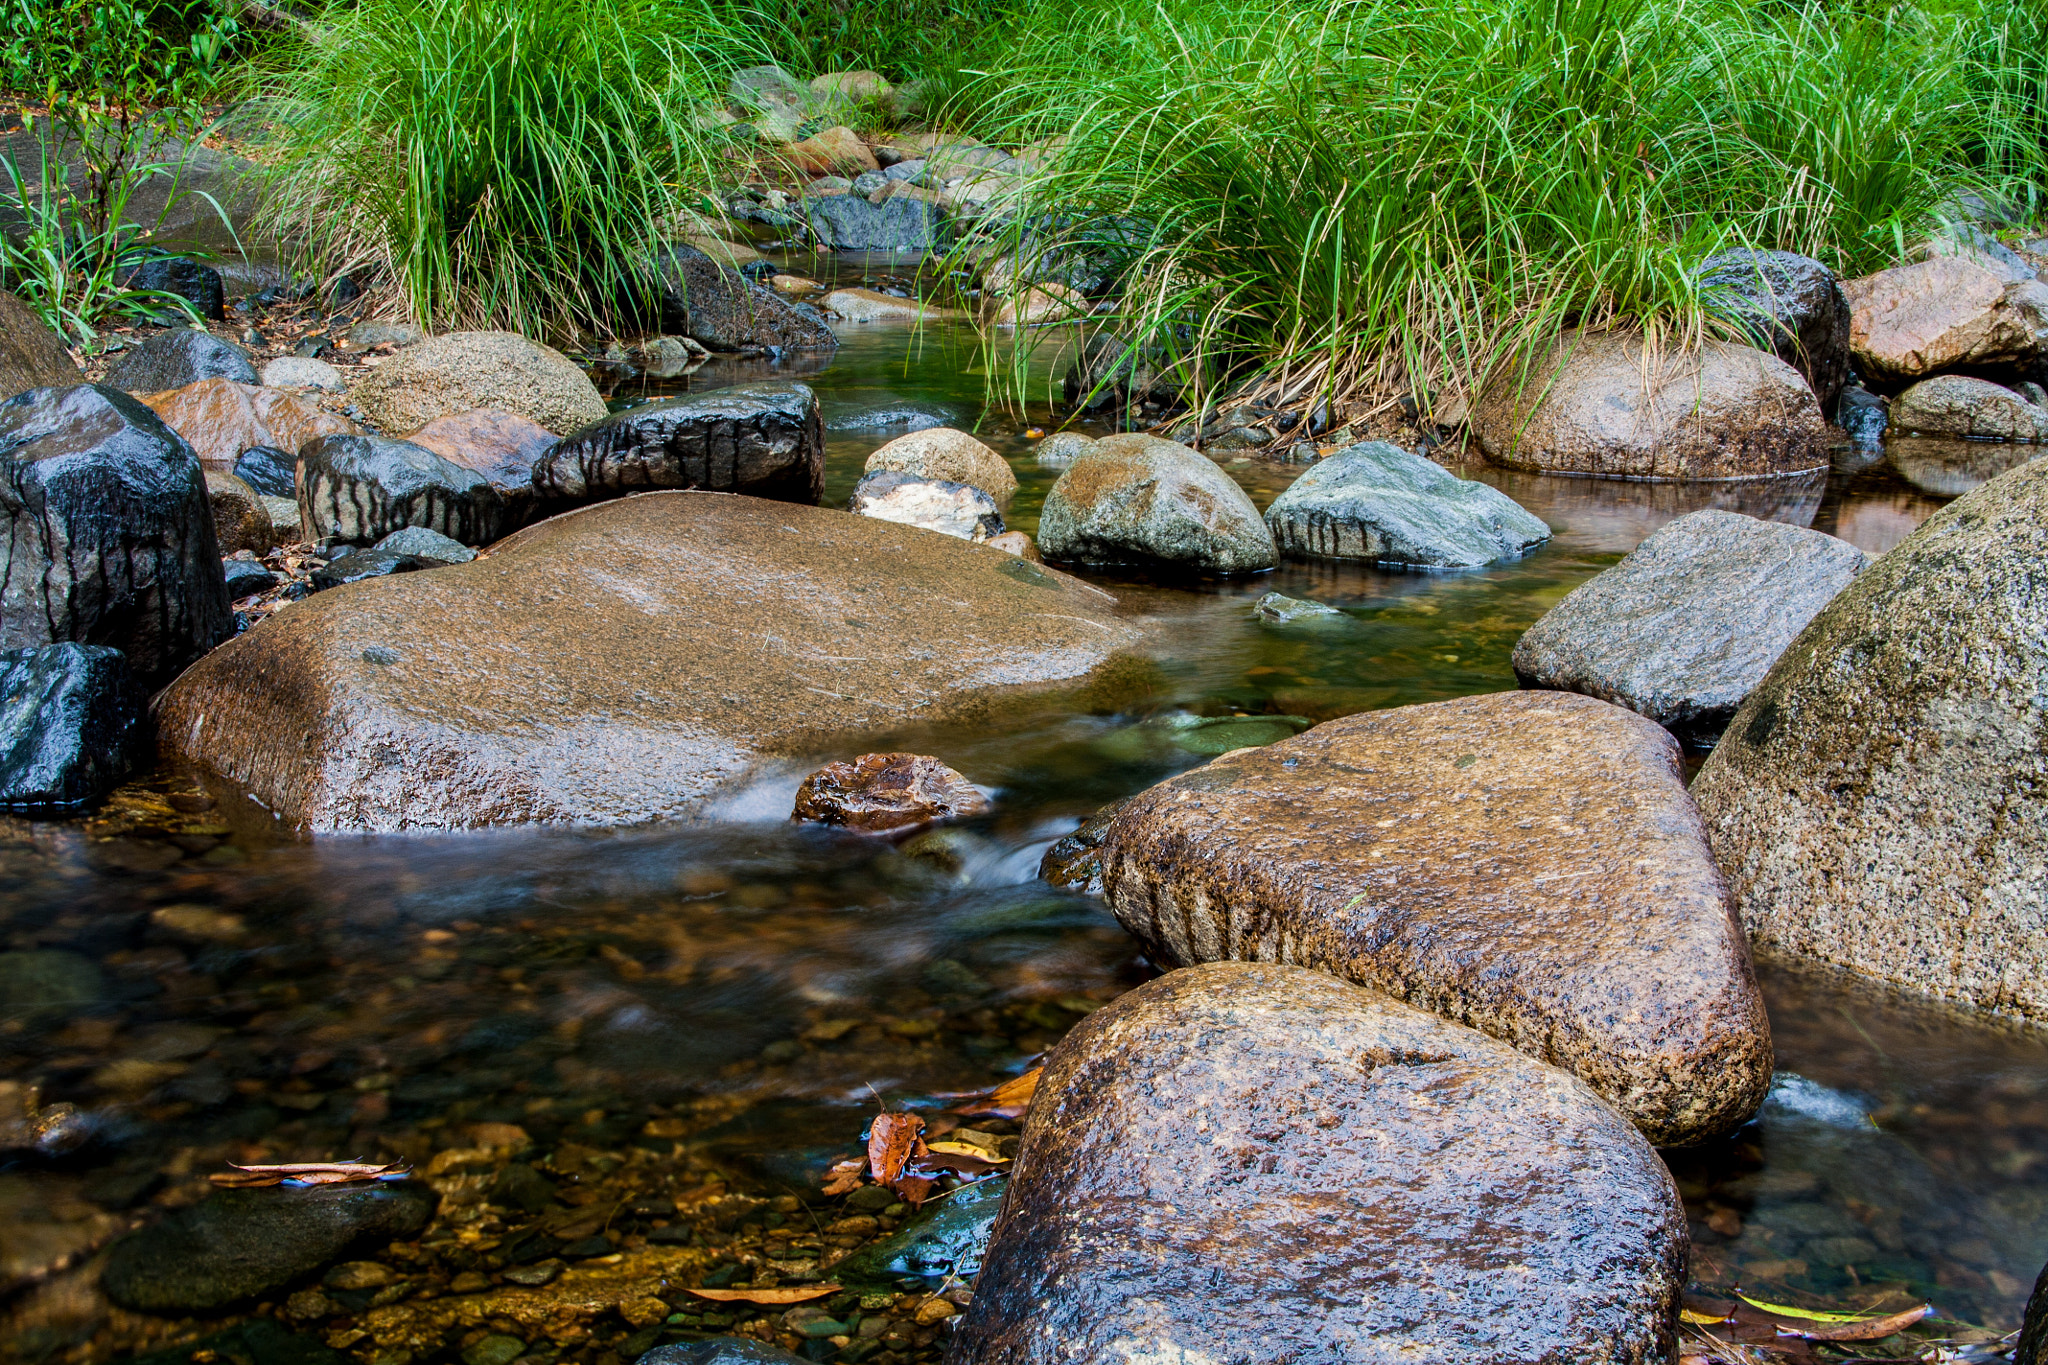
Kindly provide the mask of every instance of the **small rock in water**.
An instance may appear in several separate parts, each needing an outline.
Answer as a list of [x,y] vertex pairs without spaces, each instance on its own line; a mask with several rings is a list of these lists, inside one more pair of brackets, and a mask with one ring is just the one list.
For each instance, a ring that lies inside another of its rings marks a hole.
[[1291,598],[1277,592],[1266,593],[1253,606],[1252,613],[1255,618],[1271,623],[1281,624],[1340,617],[1344,614],[1337,609],[1311,600]]
[[374,1261],[351,1261],[337,1265],[330,1269],[322,1279],[323,1287],[344,1291],[371,1291],[385,1287],[395,1282],[396,1277],[389,1267]]
[[954,419],[953,414],[940,409],[894,403],[865,405],[833,412],[825,419],[825,429],[829,431],[863,432],[888,430],[898,428],[913,432],[948,426]]
[[54,948],[0,953],[0,1015],[9,1018],[32,1019],[45,1014],[75,1014],[98,1002],[106,988],[103,976],[94,964],[80,955]]
[[67,642],[0,653],[0,809],[48,812],[76,809],[119,782],[134,754],[145,696],[132,679],[125,657],[116,649]]
[[778,350],[831,350],[838,340],[814,308],[796,306],[776,291],[750,281],[738,271],[690,245],[671,246],[658,264],[662,285],[662,325],[666,329],[692,339],[716,352],[762,347]]
[[1869,446],[1878,444],[1885,434],[1889,419],[1888,406],[1885,399],[1860,387],[1849,387],[1842,390],[1837,409],[1837,421],[1847,435],[1859,445]]
[[893,470],[882,470],[864,475],[849,501],[849,509],[856,514],[980,543],[1004,532],[1004,526],[996,501],[987,492],[967,484],[938,479],[927,479]]
[[863,832],[894,832],[925,826],[936,821],[985,814],[991,807],[985,795],[961,774],[932,757],[903,753],[879,753],[829,765],[806,778],[798,790],[792,819],[841,826]]
[[1156,565],[1186,570],[1226,573],[1251,572],[1273,567],[1278,557],[1271,533],[1249,497],[1216,463],[1180,444],[1133,433],[1099,440],[1064,471],[1045,499],[1037,539],[1042,553],[1053,562]]
[[476,558],[476,551],[459,542],[425,527],[412,526],[396,531],[377,542],[372,549],[395,555],[408,556],[450,564],[470,562]]
[[834,1277],[849,1285],[890,1283],[905,1276],[956,1276],[969,1283],[978,1274],[1008,1181],[994,1176],[961,1189],[940,1202],[926,1207],[889,1238],[863,1248],[833,1267]]
[[858,323],[935,320],[961,316],[951,310],[924,304],[912,299],[902,299],[863,288],[850,288],[832,291],[819,300],[819,306],[849,322]]
[[1482,483],[1460,479],[1433,461],[1385,442],[1363,442],[1317,463],[1298,478],[1269,507],[1265,519],[1282,554],[1295,558],[1364,560],[1429,568],[1472,568],[1521,555],[1551,538],[1550,528],[1498,490]]
[[1100,844],[1111,822],[1125,803],[1120,800],[1104,806],[1082,821],[1074,831],[1054,842],[1042,857],[1039,869],[1039,877],[1050,885],[1068,888],[1099,897],[1103,892]]
[[811,1365],[810,1359],[748,1337],[720,1336],[692,1343],[663,1346],[640,1357],[639,1365]]
[[1063,467],[1072,463],[1075,458],[1093,448],[1095,440],[1079,432],[1061,431],[1044,438],[1034,452],[1037,464]]
[[895,471],[923,479],[948,481],[972,486],[989,494],[999,505],[1007,503],[1019,485],[1014,472],[999,453],[967,433],[946,427],[915,431],[888,442],[869,455],[864,472]]
[[2048,441],[2048,410],[2035,405],[2017,392],[1983,379],[1960,375],[1941,375],[1916,384],[1897,397],[1891,410],[1892,424],[1900,434],[1956,437],[1983,440],[2030,442]]

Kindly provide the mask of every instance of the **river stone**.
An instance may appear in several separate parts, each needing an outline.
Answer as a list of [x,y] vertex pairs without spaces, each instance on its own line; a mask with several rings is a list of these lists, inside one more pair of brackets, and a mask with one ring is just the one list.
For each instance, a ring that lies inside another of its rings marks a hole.
[[934,1277],[954,1276],[968,1283],[979,1272],[1008,1181],[996,1176],[965,1186],[942,1200],[925,1206],[890,1237],[863,1248],[831,1267],[832,1278],[847,1285],[895,1285],[895,1281],[908,1276]]
[[43,1014],[75,1015],[100,1002],[105,992],[105,981],[99,969],[86,957],[62,950],[44,949],[0,952],[0,1017],[27,1020]]
[[787,154],[798,170],[814,176],[833,173],[856,174],[863,171],[879,171],[879,165],[873,153],[850,126],[838,125],[823,130],[788,147]]
[[926,304],[912,298],[900,298],[869,289],[855,287],[835,290],[819,300],[819,306],[849,323],[896,322],[914,322],[958,319],[966,316],[958,311]]
[[1098,564],[1151,564],[1222,573],[1249,572],[1271,568],[1278,560],[1272,535],[1247,494],[1213,462],[1180,444],[1133,433],[1098,440],[1062,473],[1044,501],[1038,535],[1039,547],[1048,560]]
[[1106,594],[1059,573],[953,540],[835,511],[715,494],[679,491],[611,501],[529,527],[476,561],[312,597],[239,637],[182,678],[160,699],[159,742],[245,785],[290,825],[318,830],[457,828],[531,821],[620,824],[690,815],[773,759],[855,749],[860,737],[907,724],[979,724],[1055,702],[1119,703],[1149,675],[1130,654],[1142,637]]
[[921,478],[967,484],[986,492],[1000,504],[1006,504],[1018,488],[1018,479],[1006,460],[995,450],[963,431],[943,427],[913,432],[890,441],[868,456],[864,471],[895,470]]
[[554,445],[534,467],[534,485],[542,497],[566,505],[610,499],[645,490],[699,489],[802,502],[816,502],[823,486],[824,442],[817,398],[808,386],[790,381],[733,386],[645,404],[616,414]]
[[2034,1286],[2027,1303],[2018,1342],[2012,1349],[2011,1365],[2048,1365],[2048,1267],[2044,1267]]
[[1030,536],[1022,531],[1011,530],[998,533],[989,537],[986,543],[991,547],[1032,563],[1044,563],[1043,558]]
[[864,475],[849,499],[848,509],[856,514],[981,543],[1003,533],[1004,524],[995,500],[982,490],[963,483],[920,477],[894,470],[881,470]]
[[256,446],[243,451],[235,460],[232,473],[264,498],[294,498],[296,489],[296,456],[276,447]]
[[525,524],[537,513],[539,505],[533,470],[557,438],[537,424],[510,412],[482,409],[436,419],[403,439],[484,476],[504,499],[508,529]]
[[[191,447],[205,469],[234,472],[245,453],[261,447],[296,453],[305,443],[325,436],[359,434],[357,424],[284,391],[226,379],[206,379],[174,390],[144,394],[142,400]],[[293,494],[287,485],[281,495]]]
[[814,310],[798,307],[773,290],[754,283],[691,245],[670,246],[657,263],[662,293],[662,325],[668,330],[684,335],[717,352],[766,347],[772,350],[831,350],[839,343],[827,324]]
[[430,1222],[439,1199],[424,1182],[406,1181],[220,1190],[198,1204],[175,1211],[117,1243],[108,1256],[101,1283],[114,1303],[134,1311],[180,1314],[211,1311],[280,1289],[354,1249],[416,1237]]
[[[219,271],[186,257],[171,256],[153,258],[116,272],[115,281],[122,289],[167,294],[188,302],[202,319],[219,321],[225,317],[225,283]],[[182,322],[185,314],[170,306],[158,314]]]
[[421,526],[469,545],[487,544],[504,532],[504,501],[484,475],[455,464],[418,445],[374,436],[327,436],[301,447],[298,464],[298,502],[303,536],[315,540],[331,538],[365,546],[407,526]]
[[2023,266],[1977,250],[1929,258],[1845,283],[1852,312],[1851,347],[1857,367],[1866,379],[1888,384],[1909,382],[1957,368],[2028,369],[2041,359],[2048,344],[2048,288]]
[[1823,468],[1829,463],[1829,430],[1813,392],[1799,372],[1776,357],[1748,346],[1708,339],[1694,358],[1672,349],[1653,367],[1646,393],[1644,341],[1636,334],[1570,331],[1528,368],[1506,367],[1473,405],[1469,425],[1487,457],[1507,467],[1534,471],[1667,480],[1714,480],[1773,476]]
[[149,690],[161,685],[234,631],[202,468],[188,446],[137,399],[104,385],[31,389],[0,403],[0,508],[7,515],[7,538],[0,552],[0,648],[12,649],[67,640],[121,649],[140,684]]
[[352,396],[370,422],[387,431],[414,430],[442,417],[480,409],[499,410],[523,417],[556,434],[566,434],[606,417],[606,405],[587,375],[570,359],[553,349],[512,332],[460,332],[432,338],[391,355],[356,385]]
[[219,552],[225,556],[241,550],[249,550],[259,554],[267,553],[276,542],[268,512],[256,490],[241,479],[231,474],[207,470],[204,476]]
[[810,1359],[748,1337],[734,1336],[716,1336],[704,1340],[661,1346],[639,1357],[638,1365],[811,1365]]
[[1435,462],[1383,441],[1358,444],[1310,467],[1272,503],[1264,517],[1282,554],[1292,558],[1351,559],[1435,568],[1467,568],[1521,555],[1551,538],[1550,528],[1501,492],[1482,483],[1460,479]]
[[1100,845],[1115,816],[1126,802],[1119,800],[1102,807],[1081,821],[1075,830],[1053,842],[1042,856],[1039,868],[1039,877],[1051,886],[1066,887],[1095,897],[1104,894]]
[[1094,447],[1096,440],[1081,433],[1072,431],[1059,431],[1045,437],[1039,444],[1034,453],[1036,462],[1043,466],[1065,467]]
[[1864,551],[1831,535],[1711,508],[1677,518],[1647,538],[1627,558],[1577,587],[1521,637],[1512,659],[1522,685],[1583,693],[1630,709],[1663,725],[1686,743],[1709,748],[1744,699],[1808,622],[1870,563]]
[[1254,605],[1251,613],[1254,619],[1271,624],[1295,624],[1304,622],[1331,621],[1344,615],[1340,610],[1314,600],[1290,598],[1276,591],[1264,594]]
[[83,374],[70,357],[63,340],[43,322],[42,317],[11,292],[0,290],[0,400],[30,388],[75,385],[83,381]]
[[1898,397],[1891,409],[1891,426],[1901,435],[1945,436],[2019,442],[2048,442],[2048,408],[2037,406],[2009,388],[1982,379],[1959,375],[1941,375],[1917,383]]
[[334,367],[316,358],[299,356],[281,356],[266,362],[260,371],[260,382],[265,387],[282,389],[308,388],[337,393],[345,391],[347,386],[340,372]]
[[204,379],[222,379],[255,386],[260,380],[248,353],[234,343],[202,331],[180,327],[151,336],[138,347],[128,350],[108,369],[103,384],[139,395],[176,390]]
[[1695,793],[1750,934],[1759,944],[1825,961],[1868,977],[2037,1021],[2048,1020],[2048,814],[2031,794],[2048,787],[2048,696],[2041,687],[2048,657],[2048,462],[2035,461],[2004,474],[1947,506],[1872,565],[1815,617],[1745,702],[1695,782]]
[[1742,249],[1711,255],[1701,262],[1701,284],[1719,291],[1723,314],[1747,329],[1754,344],[1777,355],[1804,375],[1824,412],[1832,412],[1849,373],[1851,310],[1839,276],[1819,261],[1787,251]]
[[1773,1049],[1744,939],[1683,780],[1679,748],[1661,728],[1616,706],[1573,694],[1520,692],[1477,696],[1348,716],[1259,749],[1236,753],[1140,793],[1119,814],[1102,842],[1105,890],[1116,915],[1162,963],[1183,964],[1227,958],[1294,962],[1331,971],[1473,1026],[1582,1077],[1659,1145],[1693,1144],[1732,1130],[1755,1112],[1768,1089]]
[[1124,995],[1082,1021],[1049,1055],[973,1300],[945,1357],[956,1365],[1044,1365],[1074,1361],[1464,1361],[1649,1365],[1673,1358],[1688,1239],[1679,1195],[1655,1151],[1582,1082],[1475,1032],[1319,972],[1278,964],[1221,963],[1172,972]]
[[441,566],[444,561],[432,560],[413,555],[372,548],[340,557],[313,571],[309,579],[311,589],[316,592],[374,579]]
[[443,563],[463,563],[476,559],[476,552],[460,542],[424,527],[410,526],[386,535],[374,545],[373,549],[395,555],[407,555]]
[[125,658],[116,649],[67,642],[0,653],[0,809],[56,812],[76,808],[98,797],[120,780],[134,754],[145,698],[131,677]]
[[820,246],[848,251],[927,252],[945,247],[948,220],[941,206],[912,194],[892,195],[879,204],[854,194],[806,195],[801,204],[809,227]]
[[222,561],[231,603],[277,586],[277,576],[258,561],[229,557]]
[[936,758],[908,753],[870,753],[848,761],[831,764],[805,777],[797,792],[791,820],[841,826],[862,832],[877,833],[919,828],[938,821],[984,814],[991,808],[986,796],[961,774]]
[[943,409],[896,402],[863,405],[826,413],[825,430],[833,432],[877,432],[899,427],[911,433],[946,426],[955,418],[952,413]]

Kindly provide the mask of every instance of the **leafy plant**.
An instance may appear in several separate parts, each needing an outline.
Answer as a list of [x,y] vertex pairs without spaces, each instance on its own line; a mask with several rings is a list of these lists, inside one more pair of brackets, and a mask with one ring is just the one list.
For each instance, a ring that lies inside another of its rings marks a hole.
[[187,99],[200,92],[229,62],[244,29],[228,8],[214,0],[0,0],[0,89],[33,94],[96,92],[155,103]]

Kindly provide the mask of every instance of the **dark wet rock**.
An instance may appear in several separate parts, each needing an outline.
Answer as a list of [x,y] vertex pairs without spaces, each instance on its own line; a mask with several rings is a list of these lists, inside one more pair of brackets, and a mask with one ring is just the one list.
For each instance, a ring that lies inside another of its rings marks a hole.
[[1819,261],[1787,251],[1740,249],[1709,256],[1701,264],[1700,283],[1719,293],[1720,312],[1746,330],[1753,344],[1778,356],[1805,376],[1824,412],[1832,412],[1849,373],[1851,310],[1839,276]]
[[1178,402],[1188,379],[1185,366],[1174,362],[1162,349],[1138,347],[1114,334],[1103,332],[1090,336],[1080,356],[1063,378],[1063,401],[1071,407],[1093,410],[1109,407],[1123,408],[1143,401],[1166,404]]
[[1810,620],[1870,563],[1867,554],[1849,543],[1818,532],[1717,510],[1702,510],[1674,520],[1646,539],[1627,558],[1577,587],[1521,637],[1513,654],[1514,667],[1522,685],[1584,693],[1628,708],[1663,725],[1688,744],[1709,748],[1746,697]]
[[63,340],[43,322],[40,316],[12,293],[0,289],[0,400],[30,388],[74,385],[83,382],[83,374],[70,357]]
[[17,648],[67,640],[120,649],[141,686],[152,689],[234,632],[202,471],[190,448],[134,397],[102,385],[28,390],[0,404],[0,506],[7,514],[8,538],[0,553],[0,647]]
[[1103,840],[1104,881],[1110,906],[1160,963],[1185,964],[1227,958],[1288,961],[1321,968],[1472,1025],[1582,1077],[1660,1145],[1688,1145],[1731,1130],[1754,1114],[1768,1089],[1772,1058],[1769,1029],[1744,939],[1682,778],[1679,748],[1660,727],[1615,706],[1573,694],[1520,692],[1374,711],[1326,723],[1292,739],[1231,755],[1138,794],[1119,814]]
[[2048,408],[2039,407],[2012,390],[1986,380],[1960,375],[1942,375],[1919,382],[1897,397],[1891,409],[1892,424],[1900,435],[1942,436],[2016,442],[2048,442]]
[[[405,576],[359,591],[316,594],[239,637],[182,678],[159,700],[158,735],[166,748],[239,780],[291,825],[316,829],[449,828],[535,821],[623,824],[691,814],[774,758],[840,747],[913,716],[921,723],[985,723],[1048,704],[1119,705],[1151,675],[1132,654],[1142,635],[1107,594],[1057,572],[950,539],[828,510],[706,493],[659,493],[601,504],[527,528],[478,561]],[[233,728],[205,718],[236,715]]]
[[923,1209],[890,1237],[864,1247],[831,1268],[832,1277],[848,1285],[889,1284],[906,1277],[956,1276],[969,1283],[979,1272],[1008,1181],[998,1176],[972,1184]]
[[103,382],[110,387],[136,394],[153,394],[182,388],[205,379],[223,379],[252,386],[258,383],[258,374],[247,352],[234,343],[199,330],[180,327],[157,334],[125,353],[110,367]]
[[376,543],[373,549],[390,554],[415,557],[447,564],[468,562],[476,558],[476,552],[458,541],[423,527],[413,526],[391,533]]
[[953,413],[937,408],[896,403],[877,403],[843,409],[827,414],[824,424],[826,430],[836,432],[876,432],[897,429],[914,432],[952,425],[956,418]]
[[389,356],[353,388],[352,396],[371,422],[386,431],[414,431],[442,418],[479,410],[501,411],[521,417],[557,434],[576,431],[606,416],[606,405],[588,376],[574,362],[552,348],[511,332],[459,332],[431,338]]
[[33,1019],[46,1014],[76,1015],[101,1000],[105,991],[104,978],[91,961],[75,953],[60,950],[46,949],[0,952],[0,1016],[12,1019]]
[[2048,288],[2023,264],[1980,250],[1932,257],[1845,283],[1852,312],[1851,347],[1857,368],[1867,380],[1886,385],[1901,384],[1957,369],[2026,370],[2048,353]]
[[243,451],[235,458],[232,473],[260,495],[275,497],[294,498],[296,494],[296,455],[273,446],[254,446]]
[[2037,1021],[2048,1016],[2048,815],[2034,794],[2048,787],[2048,718],[2040,680],[2048,670],[2048,583],[2039,568],[2048,556],[2048,462],[2036,461],[1998,477],[1940,511],[1871,566],[1814,618],[1739,710],[1693,787],[1752,939],[1782,952],[1815,958],[1868,977]]
[[914,432],[887,442],[868,457],[864,469],[868,473],[890,469],[922,478],[972,485],[988,494],[999,504],[1007,504],[1019,486],[1014,471],[998,452],[965,432],[943,427]]
[[510,412],[481,409],[440,418],[403,438],[455,464],[483,474],[505,502],[507,530],[529,523],[540,511],[533,469],[555,443],[556,437],[540,425]]
[[101,1282],[112,1301],[131,1310],[159,1313],[207,1312],[262,1295],[291,1283],[355,1249],[418,1236],[433,1216],[438,1198],[424,1183],[406,1181],[217,1191],[198,1204],[175,1211],[117,1243],[109,1254]]
[[[116,282],[125,289],[169,294],[188,302],[201,318],[218,321],[224,318],[224,282],[218,270],[184,257],[162,257],[116,272]],[[166,305],[163,311],[182,317],[173,306]]]
[[1889,423],[1889,406],[1883,398],[1860,387],[1848,387],[1841,392],[1836,411],[1836,422],[1857,445],[1872,446],[1882,441]]
[[717,352],[769,347],[776,350],[830,350],[839,344],[829,327],[815,311],[795,305],[771,289],[759,285],[695,247],[680,245],[668,248],[659,265],[662,290],[662,326],[688,337]]
[[310,585],[315,592],[349,584],[442,566],[442,562],[407,554],[393,553],[379,549],[366,549],[335,560],[310,574]]
[[[261,446],[294,453],[306,443],[327,435],[359,434],[357,424],[283,391],[221,379],[210,379],[167,392],[144,394],[144,402],[191,447],[203,466],[211,470],[233,471],[247,452]],[[287,456],[287,476],[296,457]],[[294,493],[288,482],[281,497]]]
[[316,1336],[295,1334],[268,1318],[254,1317],[223,1331],[186,1344],[134,1357],[126,1365],[190,1365],[194,1358],[233,1362],[237,1365],[350,1365],[351,1357],[328,1346]]
[[810,1358],[747,1337],[719,1336],[696,1342],[662,1346],[640,1357],[640,1365],[810,1365]]
[[938,203],[916,194],[894,194],[877,204],[862,196],[850,193],[826,196],[806,196],[802,202],[806,220],[820,246],[849,251],[926,252],[945,247],[948,237],[948,217]]
[[1313,600],[1291,598],[1277,592],[1268,592],[1253,605],[1252,614],[1255,619],[1272,624],[1291,624],[1303,622],[1329,621],[1344,615],[1337,609]]
[[866,474],[856,486],[847,509],[859,515],[982,543],[1004,532],[1004,524],[995,499],[981,489],[961,482],[925,478],[886,468]]
[[1106,805],[1083,820],[1075,830],[1055,841],[1041,858],[1039,877],[1050,885],[1069,888],[1090,895],[1101,896],[1103,889],[1100,844],[1113,819],[1125,803],[1120,800]]
[[2044,1268],[2037,1280],[2028,1301],[2018,1341],[2011,1353],[2011,1365],[2048,1365],[2048,1268]]
[[982,814],[991,809],[987,797],[965,777],[936,758],[906,753],[875,753],[828,765],[804,779],[797,792],[792,819],[839,826],[863,832],[890,832],[919,828],[940,821]]
[[104,793],[121,778],[135,752],[145,696],[132,679],[125,658],[115,649],[67,642],[0,653],[0,809],[58,811],[77,808]]
[[259,561],[229,558],[223,561],[229,597],[233,601],[267,590],[277,585],[277,576]]
[[204,476],[219,552],[225,556],[244,550],[266,554],[276,543],[273,526],[266,506],[255,489],[234,475],[207,469]]
[[423,527],[468,545],[486,544],[504,533],[504,501],[486,477],[409,442],[371,436],[324,436],[299,450],[298,490],[302,535],[309,539],[334,539],[367,545],[408,526]]
[[1112,1360],[1659,1362],[1672,1358],[1688,1240],[1680,1198],[1655,1150],[1582,1082],[1483,1035],[1316,971],[1275,964],[1224,963],[1168,973],[1088,1016],[1050,1054],[973,1300],[946,1355],[955,1365]]
[[1498,490],[1482,483],[1460,479],[1435,462],[1386,442],[1365,442],[1351,447],[1309,468],[1270,505],[1265,518],[1281,554],[1292,558],[1351,559],[1434,568],[1467,568],[1521,555],[1551,538],[1551,528]]
[[501,1169],[491,1187],[491,1198],[494,1202],[519,1208],[528,1213],[541,1213],[552,1207],[555,1201],[554,1185],[530,1164],[523,1162],[513,1162]]
[[1152,564],[1219,573],[1251,572],[1271,568],[1277,560],[1273,537],[1247,494],[1213,462],[1178,443],[1136,434],[1100,439],[1067,467],[1045,498],[1038,534],[1039,548],[1049,561],[1094,564]]
[[817,396],[802,383],[760,383],[730,387],[646,404],[613,415],[554,445],[534,468],[534,486],[545,499],[568,505],[612,499],[646,490],[701,489],[814,504],[822,490],[825,452]]
[[1825,467],[1829,460],[1827,423],[1804,376],[1774,355],[1734,343],[1707,340],[1695,356],[1672,346],[1652,365],[1639,334],[1567,331],[1527,367],[1507,366],[1473,405],[1469,426],[1488,458],[1507,467],[1535,471],[1668,480],[1715,480],[1776,476]]

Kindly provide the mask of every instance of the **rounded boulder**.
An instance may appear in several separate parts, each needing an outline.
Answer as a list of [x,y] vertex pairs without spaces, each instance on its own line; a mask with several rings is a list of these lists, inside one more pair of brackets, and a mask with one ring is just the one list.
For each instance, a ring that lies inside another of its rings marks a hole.
[[1216,464],[1182,444],[1133,433],[1097,440],[1068,466],[1045,497],[1037,540],[1044,557],[1053,562],[1144,565],[1226,574],[1271,569],[1279,558],[1272,533],[1247,494]]
[[892,470],[923,478],[966,484],[986,492],[1000,504],[1008,503],[1018,487],[1018,479],[1008,463],[998,452],[967,433],[946,427],[917,430],[890,441],[868,456],[864,471]]
[[558,351],[512,332],[461,332],[424,340],[389,357],[356,386],[353,397],[368,419],[384,430],[414,430],[442,417],[478,409],[495,409],[521,416],[561,436],[605,418],[607,407],[584,371]]

